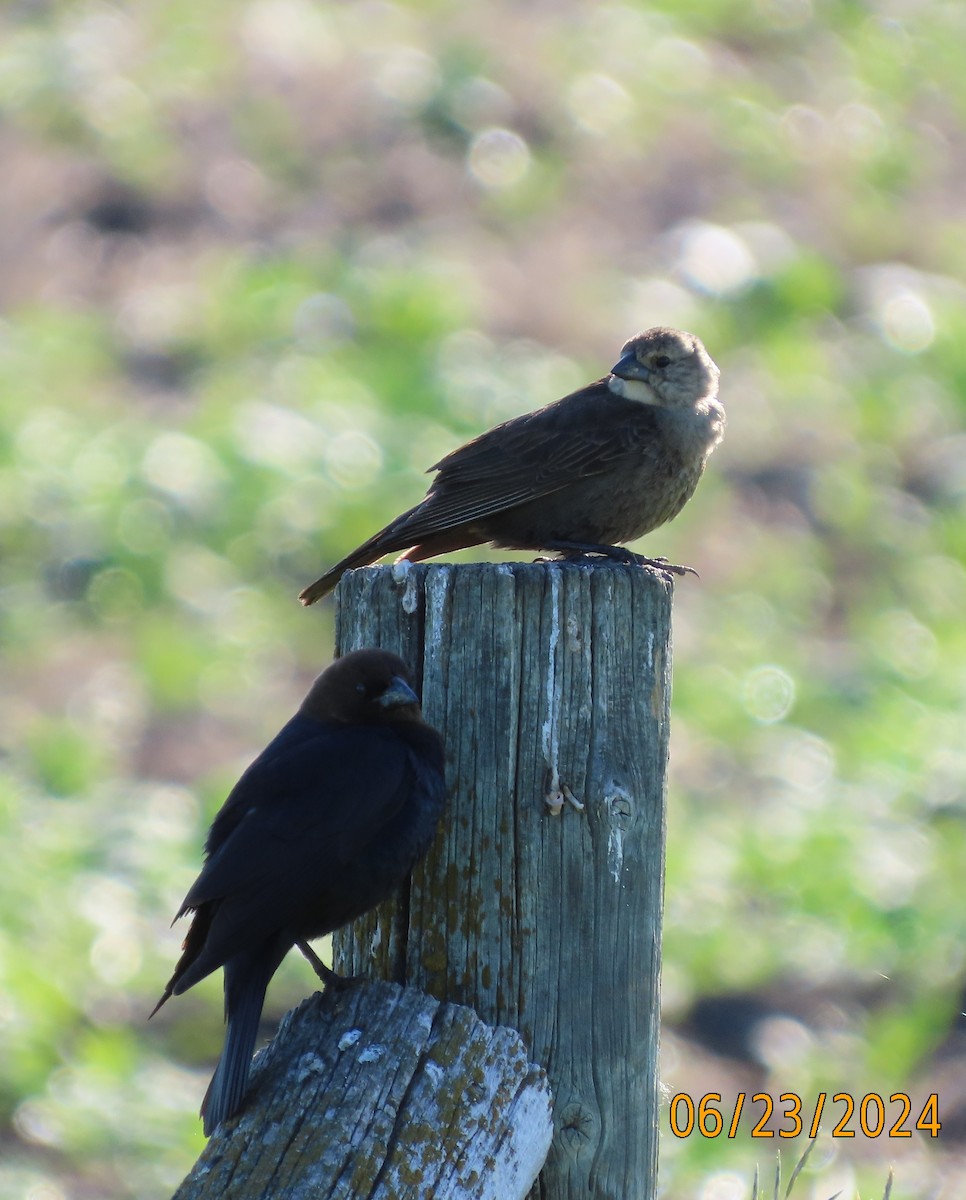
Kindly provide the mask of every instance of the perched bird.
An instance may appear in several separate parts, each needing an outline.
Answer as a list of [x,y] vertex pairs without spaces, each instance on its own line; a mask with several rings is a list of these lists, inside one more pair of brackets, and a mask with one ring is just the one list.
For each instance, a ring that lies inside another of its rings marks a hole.
[[502,423],[452,452],[430,469],[439,472],[423,501],[397,518],[303,590],[299,598],[307,606],[334,588],[345,571],[375,562],[387,552],[406,550],[399,560],[416,561],[487,542],[499,548],[554,551],[569,559],[594,554],[685,572],[661,559],[647,559],[614,545],[636,539],[674,517],[692,495],[711,452],[723,435],[725,415],[717,396],[719,372],[696,335],[658,326],[629,339],[609,375],[543,408]]
[[328,983],[339,979],[316,958],[307,941],[333,931],[378,904],[400,885],[432,841],[444,805],[443,746],[439,734],[424,721],[403,660],[382,650],[359,650],[338,659],[316,679],[299,710],[241,776],[211,825],[205,846],[206,862],[175,918],[194,913],[179,962],[152,1015],[173,995],[181,994],[219,967],[224,967],[226,1034],[224,1049],[201,1108],[206,1136],[237,1111],[242,1102],[267,985],[289,949],[297,944]]

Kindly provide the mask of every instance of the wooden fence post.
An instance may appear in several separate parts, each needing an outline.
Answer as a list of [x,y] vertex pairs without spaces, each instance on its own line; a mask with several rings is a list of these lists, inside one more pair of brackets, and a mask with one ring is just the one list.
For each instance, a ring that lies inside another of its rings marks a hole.
[[514,1030],[488,1027],[468,1008],[440,1002],[416,990],[385,983],[368,983],[315,994],[285,1016],[272,1043],[255,1060],[249,1093],[239,1115],[218,1128],[172,1200],[432,1200],[523,1200],[545,1159],[552,1134],[549,1091],[545,1072],[529,1063],[521,1038]]
[[533,1059],[548,1071],[555,1102],[553,1146],[532,1195],[545,1200],[653,1200],[657,1186],[659,989],[670,668],[671,583],[653,571],[603,562],[578,564],[425,565],[367,568],[346,574],[338,591],[337,651],[375,645],[398,652],[421,678],[424,713],[446,738],[450,806],[431,852],[402,894],[335,936],[335,965],[340,974],[362,973],[416,986],[439,999],[470,1006],[489,1024],[519,1029]]

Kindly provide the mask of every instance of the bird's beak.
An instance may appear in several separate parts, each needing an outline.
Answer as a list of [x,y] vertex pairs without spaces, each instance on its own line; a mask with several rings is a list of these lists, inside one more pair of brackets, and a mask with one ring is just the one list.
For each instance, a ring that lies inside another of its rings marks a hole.
[[393,676],[390,685],[378,698],[376,702],[379,706],[388,709],[398,707],[414,706],[419,704],[418,698],[410,686],[400,676]]
[[648,367],[639,362],[633,350],[628,350],[623,355],[611,370],[612,374],[624,379],[630,380],[634,379],[649,382],[651,373]]

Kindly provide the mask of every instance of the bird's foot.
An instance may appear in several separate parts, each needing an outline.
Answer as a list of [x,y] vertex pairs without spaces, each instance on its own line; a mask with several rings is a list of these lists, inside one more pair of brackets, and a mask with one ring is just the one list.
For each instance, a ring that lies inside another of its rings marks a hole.
[[320,980],[324,983],[327,990],[343,991],[359,982],[364,981],[365,977],[361,975],[341,977],[323,962],[311,947],[307,941],[297,941],[297,946],[309,963]]
[[598,558],[603,558],[632,565],[647,567],[669,574],[682,576],[690,573],[697,577],[698,573],[693,567],[670,563],[666,557],[652,558],[638,554],[624,547],[614,546],[606,544],[585,544],[560,541],[548,544],[546,548],[557,552],[557,558],[541,556],[534,560],[538,563],[559,561],[570,562]]
[[687,574],[692,574],[699,578],[699,574],[696,569],[687,565],[673,564],[665,557],[661,556],[652,558],[632,553],[630,561],[640,566],[651,567],[662,572],[683,576]]

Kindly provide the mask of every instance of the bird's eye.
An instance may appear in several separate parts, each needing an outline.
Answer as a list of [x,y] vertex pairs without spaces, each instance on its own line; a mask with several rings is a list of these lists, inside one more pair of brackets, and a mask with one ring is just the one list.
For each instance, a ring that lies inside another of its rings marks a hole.
[[654,366],[658,368],[664,368],[670,365],[671,360],[669,356],[662,354],[655,357],[653,361]]

